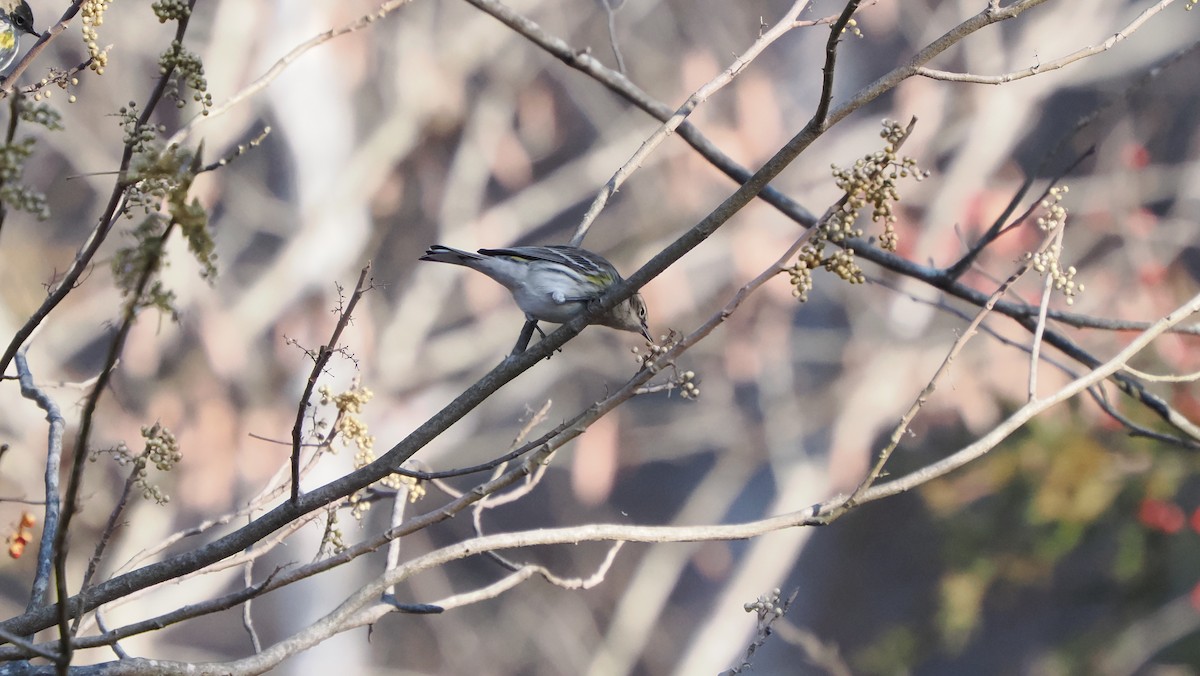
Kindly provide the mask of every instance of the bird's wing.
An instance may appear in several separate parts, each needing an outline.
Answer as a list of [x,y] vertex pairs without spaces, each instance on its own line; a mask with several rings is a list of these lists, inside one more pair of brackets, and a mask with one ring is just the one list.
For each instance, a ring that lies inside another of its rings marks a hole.
[[479,253],[489,256],[502,256],[519,258],[529,260],[540,260],[562,264],[582,272],[590,268],[585,261],[576,256],[570,255],[555,247],[543,246],[520,246],[494,249],[480,249]]

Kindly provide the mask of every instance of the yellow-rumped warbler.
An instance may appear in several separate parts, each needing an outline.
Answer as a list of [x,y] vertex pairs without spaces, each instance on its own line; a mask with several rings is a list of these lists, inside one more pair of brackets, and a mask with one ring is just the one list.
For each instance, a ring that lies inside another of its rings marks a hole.
[[[531,246],[496,249],[480,249],[477,254],[439,245],[430,246],[420,260],[441,262],[465,266],[483,273],[508,288],[517,304],[530,322],[542,321],[565,323],[585,311],[588,302],[598,299],[610,286],[622,279],[615,267],[601,256],[580,248],[569,246]],[[595,320],[598,324],[642,334],[647,340],[652,340],[648,331],[646,306],[640,295],[636,293]]]
[[28,33],[40,38],[41,34],[33,28],[33,15],[30,7],[25,0],[0,0],[0,71],[6,71],[15,60],[19,50],[19,38],[22,33]]

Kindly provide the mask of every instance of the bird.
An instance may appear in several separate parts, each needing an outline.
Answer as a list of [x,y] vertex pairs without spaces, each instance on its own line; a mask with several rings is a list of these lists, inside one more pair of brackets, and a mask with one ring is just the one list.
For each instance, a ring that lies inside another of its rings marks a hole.
[[[475,253],[440,245],[432,245],[419,260],[448,263],[467,267],[483,273],[507,288],[528,321],[541,332],[535,322],[544,321],[561,324],[567,322],[583,313],[589,303],[598,299],[608,288],[623,280],[615,267],[602,256],[578,247],[557,245],[543,246],[523,246],[493,249],[480,249]],[[617,329],[638,333],[653,343],[647,324],[647,308],[641,296],[635,293],[596,319],[595,323]]]
[[0,71],[6,71],[14,62],[19,50],[19,38],[22,33],[27,33],[40,38],[41,34],[33,28],[34,21],[32,11],[26,0],[0,0]]

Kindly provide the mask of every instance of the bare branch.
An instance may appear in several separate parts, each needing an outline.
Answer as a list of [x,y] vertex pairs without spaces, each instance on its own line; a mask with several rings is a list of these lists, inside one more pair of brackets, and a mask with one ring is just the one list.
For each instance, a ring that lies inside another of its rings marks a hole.
[[[990,314],[996,303],[1018,279],[1026,273],[1031,265],[1028,261],[1021,266],[993,292],[984,306],[976,315],[965,330],[955,341],[939,368],[902,417],[890,436],[888,444],[879,454],[873,466],[841,507],[833,513],[832,518],[836,518],[859,502],[881,474],[885,465],[902,440],[911,423],[936,389],[938,383],[949,370],[956,357],[975,334],[985,318]],[[1047,243],[1053,238],[1047,238]],[[1035,357],[1031,360],[1036,363]]]
[[988,76],[951,72],[923,67],[917,68],[917,74],[931,79],[955,82],[998,85],[1053,71],[1095,55],[1105,52],[1124,40],[1140,28],[1151,18],[1171,5],[1176,0],[1162,0],[1147,8],[1126,26],[1101,43],[1080,49],[1064,57],[1045,63],[1038,63],[1028,68],[999,75]]
[[1141,379],[1153,382],[1180,383],[1189,382],[1194,382],[1200,379],[1200,371],[1186,374],[1157,375],[1144,372],[1129,366],[1124,366],[1123,370]]
[[60,513],[60,476],[65,420],[56,402],[35,385],[26,358],[25,349],[14,355],[22,396],[36,402],[39,407],[46,412],[46,418],[49,423],[47,443],[47,456],[44,475],[45,505],[43,520],[43,528],[34,579],[27,610],[41,606],[46,602],[53,565],[53,542],[59,529]]
[[1035,416],[1083,391],[1120,371],[1130,359],[1144,349],[1171,326],[1189,317],[1200,309],[1200,294],[1165,316],[1135,338],[1116,355],[1087,373],[1076,379],[1048,397],[1028,402],[981,438],[975,442],[942,460],[895,480],[872,487],[863,493],[862,501],[875,500],[909,490],[916,486],[943,475],[985,454]]
[[[769,46],[796,26],[796,19],[808,5],[808,0],[797,0],[779,21],[757,39],[748,50],[737,57],[724,71],[694,92],[638,149],[625,164],[621,166],[596,196],[570,239],[571,246],[581,246],[591,226],[609,200],[655,149],[671,136],[694,110],[729,83]],[[618,69],[624,73],[624,66]]]
[[387,0],[380,5],[378,9],[341,27],[323,32],[296,46],[283,57],[276,61],[265,73],[231,97],[224,103],[209,109],[205,115],[198,115],[181,128],[168,140],[167,144],[181,144],[201,122],[214,119],[226,113],[247,99],[252,97],[265,89],[289,67],[310,50],[341,36],[365,29],[412,0]]
[[301,470],[301,454],[304,417],[317,382],[330,358],[337,348],[342,333],[349,324],[354,310],[362,296],[369,288],[371,264],[368,262],[362,269],[353,292],[341,312],[328,342],[319,348],[303,392],[299,400],[292,433],[291,476],[291,500],[293,504],[298,501]]

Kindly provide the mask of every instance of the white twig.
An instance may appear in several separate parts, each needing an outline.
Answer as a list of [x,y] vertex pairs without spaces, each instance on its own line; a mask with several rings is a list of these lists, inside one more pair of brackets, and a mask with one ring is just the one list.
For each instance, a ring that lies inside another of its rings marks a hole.
[[878,499],[904,492],[958,468],[985,454],[1035,416],[1095,385],[1123,368],[1129,359],[1147,347],[1153,340],[1173,326],[1200,310],[1200,294],[1158,321],[1131,341],[1127,346],[1111,359],[1069,383],[1051,396],[1027,403],[978,440],[942,460],[895,480],[874,486],[863,493],[861,502]]
[[[1042,295],[1032,342],[1027,395],[1028,401],[1035,401],[1037,397],[1037,383],[1040,352],[1044,333],[1051,295],[1054,285],[1054,277],[1050,269],[1046,269]],[[1060,223],[1051,237],[1047,238],[1049,242],[1049,249],[1045,244],[1040,251],[1053,251],[1056,246],[1061,253],[1061,245],[1065,228],[1065,223]]]
[[374,11],[338,28],[325,31],[296,46],[271,66],[265,73],[235,94],[222,104],[209,109],[205,114],[196,116],[178,130],[167,142],[167,146],[180,144],[200,122],[211,120],[229,111],[245,100],[265,89],[289,67],[308,51],[331,40],[367,27],[412,0],[389,0],[384,2]]
[[1147,373],[1126,365],[1123,370],[1141,379],[1152,382],[1177,383],[1200,381],[1200,371],[1186,374],[1179,374],[1159,375]]
[[781,19],[755,41],[748,50],[738,57],[720,74],[698,89],[677,109],[675,113],[654,132],[613,176],[598,193],[576,229],[570,241],[572,246],[580,246],[590,228],[611,197],[616,193],[631,174],[639,168],[646,158],[674,132],[697,107],[729,83],[767,47],[799,24],[796,19],[808,4],[808,0],[797,0]]
[[[1039,63],[1024,69],[998,75],[975,75],[934,69],[922,66],[917,68],[916,74],[932,79],[955,82],[998,85],[1059,69],[1076,62],[1106,51],[1127,38],[1151,18],[1172,4],[1176,0],[1161,0],[1144,11],[1123,29],[1114,34],[1102,43],[1083,48],[1054,61]],[[990,11],[995,11],[999,9],[998,3],[989,2]]]

